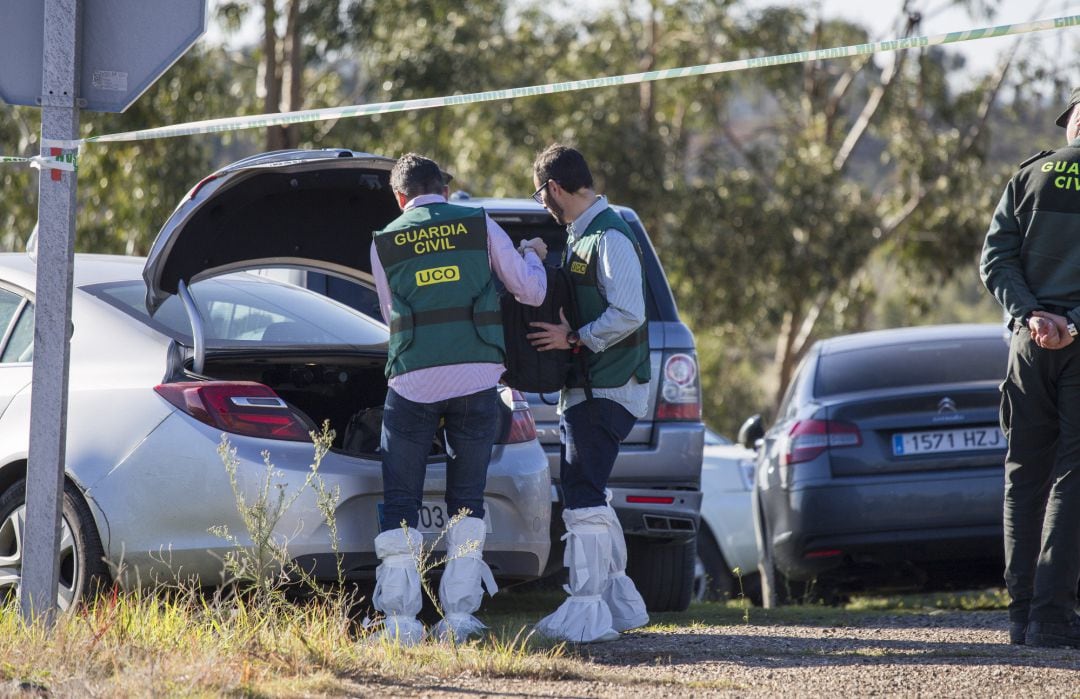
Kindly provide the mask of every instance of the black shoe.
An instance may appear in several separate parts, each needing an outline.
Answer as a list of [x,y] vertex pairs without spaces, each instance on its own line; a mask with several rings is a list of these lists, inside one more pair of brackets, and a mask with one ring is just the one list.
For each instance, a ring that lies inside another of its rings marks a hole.
[[1027,646],[1044,647],[1061,647],[1080,648],[1080,617],[1074,616],[1068,623],[1030,621],[1025,640]]
[[1028,627],[1028,623],[1024,622],[1010,622],[1009,629],[1009,640],[1010,644],[1019,645],[1024,645]]

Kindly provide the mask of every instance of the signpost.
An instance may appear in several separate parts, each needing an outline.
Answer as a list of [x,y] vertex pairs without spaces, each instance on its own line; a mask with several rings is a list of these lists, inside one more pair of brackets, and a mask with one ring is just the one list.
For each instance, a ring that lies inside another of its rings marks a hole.
[[[206,0],[0,0],[0,98],[12,104],[40,105],[42,111],[41,156],[60,156],[78,136],[80,109],[123,111],[184,53],[205,30]],[[59,554],[65,462],[66,428],[77,171],[60,171],[45,164],[39,180],[39,207],[30,441],[26,482],[26,523],[23,540],[20,600],[23,619],[53,625],[57,606]]]

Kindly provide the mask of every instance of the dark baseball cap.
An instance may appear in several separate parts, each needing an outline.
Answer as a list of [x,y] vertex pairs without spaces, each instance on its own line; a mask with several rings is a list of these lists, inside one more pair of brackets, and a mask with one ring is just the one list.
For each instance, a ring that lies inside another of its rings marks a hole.
[[1061,127],[1066,127],[1068,122],[1068,118],[1071,111],[1074,106],[1080,103],[1080,87],[1073,89],[1066,108],[1057,119],[1055,123]]

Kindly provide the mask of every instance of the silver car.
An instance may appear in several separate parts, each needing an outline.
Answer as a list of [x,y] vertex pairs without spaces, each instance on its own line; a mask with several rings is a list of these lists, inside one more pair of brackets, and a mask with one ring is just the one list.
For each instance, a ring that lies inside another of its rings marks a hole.
[[[377,562],[372,541],[378,532],[382,485],[378,438],[342,443],[350,422],[378,435],[378,413],[387,389],[384,373],[388,327],[316,292],[236,270],[282,264],[297,265],[366,282],[371,232],[395,217],[388,181],[392,160],[359,154],[345,158],[336,151],[323,157],[250,159],[220,171],[192,189],[163,229],[148,258],[76,255],[60,599],[63,608],[78,600],[95,582],[114,578],[127,585],[195,575],[210,585],[221,580],[222,558],[232,545],[208,529],[220,524],[243,537],[244,529],[218,446],[224,434],[240,459],[237,480],[250,502],[265,475],[264,450],[291,490],[302,484],[315,454],[307,431],[327,419],[339,436],[319,469],[327,488],[341,488],[335,515],[347,579],[372,579]],[[546,455],[537,441],[528,403],[504,389],[501,436],[493,450],[485,499],[489,529],[484,555],[496,576],[506,581],[533,579],[545,569],[550,549],[551,485]],[[0,255],[0,596],[15,592],[20,582],[32,360],[34,261],[23,253]],[[333,579],[337,573],[327,527],[309,488],[278,523],[277,537],[288,540],[289,555],[318,578]],[[436,444],[429,462],[419,529],[433,535],[453,513],[444,512],[445,460]]]

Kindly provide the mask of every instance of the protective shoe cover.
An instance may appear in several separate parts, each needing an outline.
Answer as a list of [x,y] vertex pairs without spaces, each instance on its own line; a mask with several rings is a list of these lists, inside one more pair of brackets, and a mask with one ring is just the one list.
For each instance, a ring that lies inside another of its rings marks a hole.
[[447,533],[447,555],[449,559],[445,567],[439,587],[439,596],[444,617],[433,629],[434,635],[441,640],[461,642],[473,635],[480,635],[487,627],[472,614],[480,607],[483,596],[482,584],[492,596],[499,590],[489,567],[483,560],[482,555],[486,534],[486,526],[484,520],[473,517],[465,517],[453,525]]
[[632,580],[626,575],[627,551],[623,530],[614,509],[610,506],[611,492],[607,491],[608,503],[603,514],[604,520],[608,528],[612,543],[611,547],[612,553],[608,582],[603,593],[603,597],[608,606],[612,616],[612,625],[615,630],[620,632],[644,626],[649,620],[644,601]]
[[423,639],[425,632],[424,625],[415,618],[422,608],[422,595],[416,555],[420,550],[423,542],[422,534],[412,529],[393,529],[379,534],[375,540],[375,551],[381,562],[376,571],[376,584],[372,599],[373,607],[385,615],[382,629],[372,636],[373,640],[395,642],[408,646],[417,644]]
[[606,506],[564,510],[563,517],[567,531],[563,539],[566,543],[564,563],[569,568],[569,585],[565,587],[570,596],[555,612],[541,620],[535,627],[538,633],[550,638],[577,643],[586,643],[615,640],[620,636],[612,626],[612,615],[603,597],[611,566],[612,550],[612,539],[606,519]]

